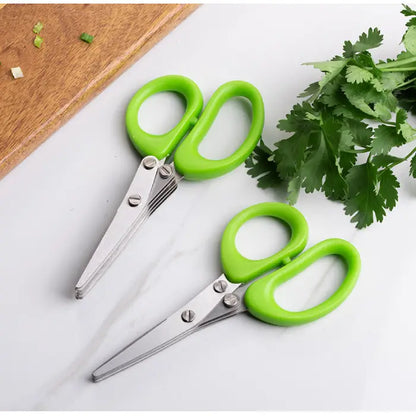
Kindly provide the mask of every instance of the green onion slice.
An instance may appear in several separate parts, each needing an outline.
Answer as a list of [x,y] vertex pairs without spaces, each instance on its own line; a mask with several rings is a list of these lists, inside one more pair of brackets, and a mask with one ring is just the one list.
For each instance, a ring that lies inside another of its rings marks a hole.
[[35,46],[38,48],[40,48],[43,42],[43,40],[40,36],[36,35],[36,36],[33,43],[34,43],[34,47]]
[[33,28],[33,32],[38,35],[43,28],[43,24],[41,22],[37,22],[34,26]]
[[85,42],[91,44],[94,38],[95,37],[85,32],[84,32],[80,35],[80,39]]

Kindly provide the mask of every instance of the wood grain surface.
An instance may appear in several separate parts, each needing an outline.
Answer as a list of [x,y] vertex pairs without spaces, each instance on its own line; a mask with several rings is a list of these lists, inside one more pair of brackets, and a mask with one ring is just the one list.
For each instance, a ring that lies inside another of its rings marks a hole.
[[[90,4],[86,5],[30,4],[7,4],[0,9],[0,179],[35,149],[54,131],[90,100],[125,69],[139,58],[197,7],[196,5],[160,4]],[[40,35],[44,40],[41,50],[33,46],[35,34],[31,30],[38,20],[45,25]],[[20,66],[25,78],[13,79],[9,68]],[[96,36],[90,45],[78,39],[82,31]]]

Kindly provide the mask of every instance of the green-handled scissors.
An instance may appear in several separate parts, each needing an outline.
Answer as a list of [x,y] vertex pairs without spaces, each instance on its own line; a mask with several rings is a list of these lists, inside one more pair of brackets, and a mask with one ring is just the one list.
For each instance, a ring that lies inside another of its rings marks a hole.
[[[134,95],[127,108],[126,119],[127,132],[134,146],[143,157],[137,172],[114,218],[95,251],[77,284],[75,290],[76,299],[83,298],[105,272],[140,226],[177,188],[179,181],[183,178],[194,180],[201,180],[213,178],[226,174],[244,162],[256,145],[261,135],[264,123],[264,107],[262,98],[258,90],[252,84],[242,81],[231,81],[220,86],[214,93],[202,113],[203,99],[201,91],[193,81],[183,76],[170,75],[158,78],[146,84]],[[232,155],[220,160],[213,160],[205,158],[199,153],[198,148],[224,103],[234,97],[244,97],[250,101],[252,109],[252,121],[247,137],[239,148]],[[142,129],[138,122],[138,111],[145,100],[154,94],[171,90],[182,95],[186,102],[186,110],[180,122],[167,133],[160,135],[149,134]],[[166,158],[175,151],[173,163],[166,163]]]
[[[224,273],[189,302],[157,326],[140,337],[94,371],[92,375],[94,381],[99,381],[115,374],[153,355],[198,330],[210,324],[246,311],[260,320],[274,325],[289,326],[303,324],[319,319],[335,309],[345,300],[355,286],[361,266],[359,253],[351,243],[341,239],[326,239],[300,254],[306,246],[308,235],[307,221],[297,209],[282,203],[262,203],[247,208],[235,216],[227,226],[224,232],[221,245],[221,257]],[[274,293],[276,288],[321,258],[329,255],[337,255],[344,261],[346,268],[345,278],[335,293],[318,305],[306,310],[295,312],[285,310],[275,302]],[[282,250],[271,256],[260,260],[250,260],[240,254],[235,245],[235,237],[240,227],[247,221],[257,216],[272,216],[288,224],[291,230],[291,237],[288,243]],[[280,268],[264,276],[261,275],[279,267]]]

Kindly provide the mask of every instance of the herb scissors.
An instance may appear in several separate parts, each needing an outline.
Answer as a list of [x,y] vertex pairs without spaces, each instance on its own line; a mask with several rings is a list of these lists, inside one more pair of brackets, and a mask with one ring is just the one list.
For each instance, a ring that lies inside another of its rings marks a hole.
[[[308,235],[308,225],[302,214],[295,208],[285,204],[268,202],[255,205],[245,209],[231,220],[224,231],[221,244],[221,257],[224,273],[189,302],[155,327],[134,341],[94,371],[92,375],[93,381],[97,382],[113,375],[157,353],[198,330],[213,323],[246,311],[258,319],[270,324],[282,326],[291,326],[308,323],[324,316],[338,307],[347,297],[355,285],[359,275],[361,264],[359,253],[352,244],[342,239],[333,238],[322,241],[300,254],[306,246]],[[276,288],[321,258],[330,255],[337,255],[343,260],[346,267],[346,275],[338,290],[317,306],[301,311],[294,312],[283,309],[275,302],[274,293]],[[240,254],[235,245],[235,238],[239,228],[247,221],[258,216],[271,216],[283,221],[291,230],[291,238],[284,248],[272,256],[259,260],[250,260]],[[262,277],[263,274],[279,267],[280,268]]]
[[[183,178],[191,180],[201,180],[213,178],[226,174],[242,164],[253,150],[261,136],[264,123],[264,107],[262,98],[258,90],[248,82],[240,81],[230,81],[220,86],[213,94],[202,113],[203,99],[200,89],[191,79],[176,75],[169,75],[152,80],[137,91],[128,105],[126,116],[126,126],[129,137],[136,149],[143,157],[136,174],[111,223],[86,267],[75,288],[75,296],[79,299],[83,298],[101,277],[116,258],[140,226],[177,188],[179,181]],[[241,146],[232,155],[220,160],[210,160],[199,154],[198,148],[224,103],[234,97],[244,97],[251,102],[252,120],[248,134]],[[186,99],[186,109],[182,118],[174,128],[162,135],[154,135],[143,131],[138,122],[138,110],[145,100],[154,94],[169,91],[178,93]],[[175,151],[172,163],[168,163],[167,158]]]

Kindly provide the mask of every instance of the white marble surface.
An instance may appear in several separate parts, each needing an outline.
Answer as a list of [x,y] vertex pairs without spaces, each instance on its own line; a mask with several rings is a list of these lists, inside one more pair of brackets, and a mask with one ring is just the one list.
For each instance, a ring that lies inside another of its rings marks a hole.
[[[131,95],[144,83],[160,75],[175,73],[187,75],[198,83],[207,99],[219,84],[234,78],[252,81],[263,94],[266,110],[265,139],[269,144],[279,137],[275,123],[289,110],[299,92],[319,74],[301,62],[325,59],[340,52],[344,39],[353,39],[370,26],[379,26],[386,38],[378,57],[391,56],[398,52],[404,24],[399,5],[383,6],[299,6],[204,5],[102,93],[0,183],[0,409],[103,409],[415,409],[416,361],[414,231],[416,227],[416,182],[407,176],[406,166],[397,171],[402,184],[398,206],[383,223],[358,232],[343,213],[342,207],[318,194],[300,196],[298,206],[310,224],[310,245],[334,235],[352,241],[361,252],[363,265],[360,280],[350,298],[336,311],[320,321],[300,327],[286,329],[266,325],[245,314],[210,327],[121,374],[95,385],[89,381],[89,372],[118,349],[181,305],[221,273],[219,243],[225,223],[243,208],[261,201],[283,201],[282,193],[260,190],[242,167],[222,178],[200,183],[183,182],[180,188],[141,230],[92,293],[84,301],[74,301],[73,287],[111,218],[140,161],[125,135],[124,112]],[[283,305],[295,309],[315,304],[339,284],[341,270],[335,266],[325,275],[332,263],[324,260],[276,293]],[[248,124],[244,112],[235,101],[222,112],[202,149],[204,155],[221,156],[238,144]],[[256,257],[269,253],[284,243],[285,234],[272,221],[255,220],[242,229],[237,241],[242,251]],[[166,128],[180,116],[181,106],[175,99],[163,97],[151,100],[143,110],[144,125],[150,129]]]

